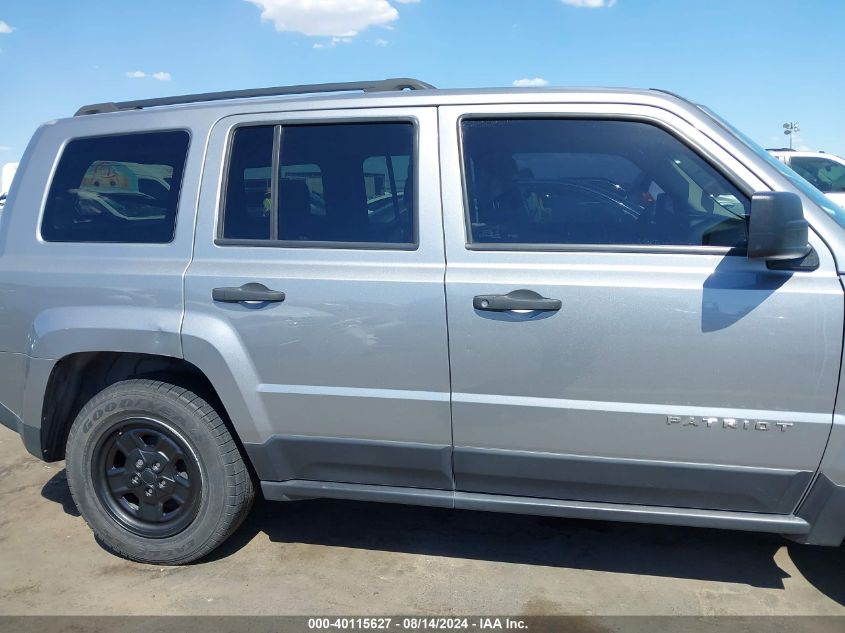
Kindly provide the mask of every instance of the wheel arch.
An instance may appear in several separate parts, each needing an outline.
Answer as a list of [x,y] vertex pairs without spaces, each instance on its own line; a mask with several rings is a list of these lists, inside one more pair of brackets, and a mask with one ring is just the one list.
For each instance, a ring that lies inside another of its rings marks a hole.
[[91,351],[70,353],[54,363],[47,379],[41,405],[40,433],[42,458],[47,461],[56,461],[64,458],[68,433],[72,424],[82,407],[95,395],[110,385],[131,378],[154,378],[166,381],[191,390],[207,399],[219,412],[235,438],[239,442],[227,410],[216,389],[205,373],[188,361],[177,357],[145,353],[127,352]]

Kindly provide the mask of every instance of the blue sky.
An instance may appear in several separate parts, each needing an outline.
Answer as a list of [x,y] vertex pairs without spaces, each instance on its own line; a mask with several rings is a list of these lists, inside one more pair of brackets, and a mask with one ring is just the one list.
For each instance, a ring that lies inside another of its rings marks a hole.
[[81,104],[204,91],[289,84],[407,76],[417,77],[441,87],[509,86],[516,80],[539,78],[553,85],[661,87],[710,106],[767,147],[786,145],[781,126],[787,120],[800,121],[802,131],[795,145],[845,155],[845,81],[842,77],[845,0],[488,0],[147,0],[135,2],[92,0],[2,0],[0,14],[0,164],[18,159],[39,122],[71,115]]

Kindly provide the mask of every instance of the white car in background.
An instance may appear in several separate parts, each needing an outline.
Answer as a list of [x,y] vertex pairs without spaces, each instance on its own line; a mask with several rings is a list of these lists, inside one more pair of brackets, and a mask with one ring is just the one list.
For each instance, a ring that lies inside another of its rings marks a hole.
[[787,165],[840,206],[845,207],[845,159],[823,152],[796,151],[787,149],[777,149],[768,151],[774,156]]
[[10,188],[12,180],[18,167],[18,163],[7,163],[0,168],[0,207],[4,204],[6,196]]

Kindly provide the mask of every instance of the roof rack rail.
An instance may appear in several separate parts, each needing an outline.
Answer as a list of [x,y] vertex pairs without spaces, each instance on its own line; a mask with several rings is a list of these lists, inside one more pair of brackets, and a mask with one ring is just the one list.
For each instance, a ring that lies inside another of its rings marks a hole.
[[656,88],[649,88],[650,91],[662,93],[676,98],[680,100],[697,106],[699,104],[694,103],[687,98],[675,92],[666,89]]
[[430,89],[434,89],[433,85],[411,78],[391,78],[391,79],[355,82],[311,84],[203,93],[129,101],[92,104],[81,107],[74,116],[114,112],[160,106],[218,101],[232,99],[349,91],[378,92]]

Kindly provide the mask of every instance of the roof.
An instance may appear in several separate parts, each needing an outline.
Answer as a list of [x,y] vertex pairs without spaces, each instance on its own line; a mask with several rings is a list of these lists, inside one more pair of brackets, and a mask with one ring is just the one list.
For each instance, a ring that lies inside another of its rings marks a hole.
[[372,81],[312,84],[204,93],[119,102],[110,102],[86,105],[78,110],[74,116],[139,109],[162,106],[204,102],[221,101],[242,98],[248,98],[350,91],[377,92],[429,89],[435,88],[431,84],[408,78],[400,78]]
[[567,88],[508,88],[440,89],[419,80],[406,78],[324,84],[314,84],[228,91],[175,96],[120,102],[109,102],[82,106],[74,116],[97,115],[146,109],[201,108],[229,105],[280,103],[287,105],[309,104],[305,109],[326,103],[323,107],[351,107],[337,102],[351,102],[360,107],[362,101],[373,102],[378,105],[398,105],[397,100],[406,101],[407,105],[424,105],[499,101],[516,102],[522,99],[536,102],[549,101],[568,95],[567,101],[578,95],[594,98],[603,96],[602,101],[618,101],[623,97],[625,101],[638,102],[660,100],[670,100],[692,105],[672,93],[654,89],[598,88],[573,87]]

